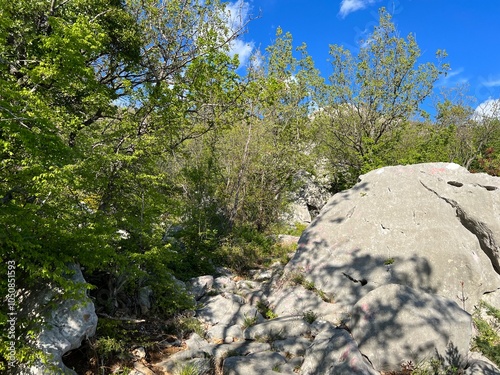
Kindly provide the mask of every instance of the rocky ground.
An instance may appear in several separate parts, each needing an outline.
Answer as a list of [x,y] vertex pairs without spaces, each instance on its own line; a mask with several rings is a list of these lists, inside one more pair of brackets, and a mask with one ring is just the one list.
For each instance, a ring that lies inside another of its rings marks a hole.
[[[268,270],[254,270],[252,278],[244,279],[228,272],[218,277],[204,276],[191,280],[189,287],[198,303],[198,309],[190,314],[200,321],[202,330],[191,334],[184,340],[174,337],[164,337],[153,350],[147,350],[142,347],[131,348],[132,359],[126,366],[135,368],[130,374],[136,375],[169,374],[225,374],[229,375],[294,374],[310,375],[317,374],[411,374],[418,364],[410,362],[401,363],[398,371],[376,371],[366,356],[361,353],[350,329],[353,317],[350,313],[337,309],[335,301],[323,295],[297,275],[285,275],[283,266],[278,263]],[[478,353],[469,353],[467,359],[458,358],[456,348],[451,347],[442,356],[443,371],[454,361],[467,368],[460,374],[496,374],[500,373],[490,362]],[[120,373],[121,365],[116,363],[115,372]]]

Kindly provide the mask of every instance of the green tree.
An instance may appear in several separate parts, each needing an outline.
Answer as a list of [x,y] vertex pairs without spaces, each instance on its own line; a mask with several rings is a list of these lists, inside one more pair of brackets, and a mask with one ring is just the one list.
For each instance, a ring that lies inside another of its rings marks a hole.
[[309,114],[313,105],[312,94],[321,81],[318,73],[311,58],[307,53],[305,44],[294,50],[292,36],[278,28],[275,42],[267,48],[264,56],[257,54],[247,76],[248,84],[243,100],[247,117],[229,131],[220,146],[220,155],[232,155],[220,159],[223,164],[224,177],[226,188],[224,193],[227,204],[228,217],[232,223],[248,223],[262,230],[277,222],[289,202],[290,194],[296,188],[294,179],[298,171],[307,167],[307,148],[311,146],[311,131]]
[[479,107],[475,114],[475,118],[477,125],[472,129],[474,140],[473,146],[477,151],[473,160],[470,164],[470,168],[475,171],[481,171],[496,176],[500,176],[500,102],[497,100],[489,100]]
[[[400,38],[390,16],[385,9],[381,7],[379,23],[367,39],[362,44],[356,57],[350,51],[341,46],[333,45],[330,50],[333,72],[326,90],[326,99],[321,102],[321,110],[316,115],[321,133],[325,134],[323,141],[329,151],[331,161],[338,169],[350,172],[350,181],[355,181],[359,174],[385,164],[385,154],[396,144],[401,130],[409,119],[419,112],[419,106],[431,93],[435,82],[447,69],[447,65],[428,63],[418,64],[420,52],[414,36],[409,34],[406,39]],[[436,51],[439,59],[446,55],[443,51]]]
[[[313,105],[312,94],[321,81],[311,58],[307,55],[305,44],[294,50],[291,33],[285,34],[279,29],[274,43],[266,49],[265,55],[256,52],[241,84],[241,95],[236,98],[226,119],[231,126],[220,126],[205,137],[193,139],[185,144],[185,151],[190,154],[190,159],[178,160],[182,178],[179,187],[184,193],[179,206],[183,207],[182,240],[186,247],[183,252],[186,256],[183,268],[193,271],[203,265],[223,261],[241,270],[259,259],[258,251],[269,251],[270,246],[261,233],[267,233],[276,223],[280,222],[296,186],[295,176],[300,169],[307,168],[308,159],[307,151],[311,146],[311,130],[309,114]],[[204,264],[193,265],[193,259],[200,261]],[[221,253],[223,259],[214,259]]]
[[[121,278],[126,269],[129,282],[150,282],[154,275],[168,283],[155,285],[157,296],[168,292],[171,270],[176,261],[176,252],[162,239],[170,212],[178,214],[175,196],[179,194],[176,178],[170,174],[169,167],[173,165],[174,154],[182,155],[186,143],[228,123],[225,117],[239,95],[239,79],[235,72],[238,62],[228,57],[228,46],[241,30],[228,28],[224,5],[217,1],[201,4],[196,1],[121,1],[117,0],[27,1],[11,2],[0,0],[0,153],[0,245],[1,271],[5,273],[6,260],[16,260],[20,288],[47,282],[70,288],[65,277],[66,263],[73,262],[81,263],[89,274],[94,270],[104,270],[116,279]],[[0,284],[0,294],[6,295],[5,278]],[[1,323],[5,321],[5,310],[1,309]],[[5,353],[6,348],[3,344],[0,353]]]
[[[474,98],[467,96],[468,86],[465,85],[443,90],[441,94],[443,98],[437,105],[437,113],[434,128],[434,133],[448,136],[447,148],[441,151],[447,154],[440,161],[456,162],[468,169],[481,170],[480,161],[487,149],[494,147],[499,137],[498,118],[499,111],[495,101],[487,102],[486,108],[481,108],[481,106],[476,110],[473,108]],[[490,151],[488,158],[492,157]]]

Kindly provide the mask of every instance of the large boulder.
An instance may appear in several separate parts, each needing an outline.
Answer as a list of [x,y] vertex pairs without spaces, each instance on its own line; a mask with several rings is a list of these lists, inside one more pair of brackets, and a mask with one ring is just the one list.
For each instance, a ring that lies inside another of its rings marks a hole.
[[500,179],[483,174],[472,174],[456,164],[439,163],[389,167],[373,171],[360,177],[359,183],[352,188],[335,195],[301,236],[298,250],[285,269],[285,273],[299,272],[318,289],[329,295],[333,295],[339,307],[348,311],[361,298],[378,287],[388,284],[400,284],[429,293],[437,294],[453,300],[466,311],[471,312],[482,296],[500,288]]
[[[471,341],[472,329],[471,314],[482,298],[499,309],[500,277],[500,179],[483,174],[472,174],[454,163],[431,163],[427,164],[381,168],[362,176],[354,187],[333,196],[301,236],[297,252],[285,268],[280,287],[272,290],[268,300],[281,312],[290,311],[299,314],[295,309],[311,305],[314,300],[309,297],[290,297],[302,291],[301,287],[287,284],[290,279],[301,280],[301,284],[321,296],[328,296],[330,314],[322,314],[325,319],[352,331],[352,337],[363,356],[370,360],[376,371],[398,371],[404,361],[419,362],[437,355],[454,365],[465,366]],[[323,356],[323,350],[337,344],[325,337],[306,358],[302,369],[302,373],[312,373],[318,369],[314,358]],[[327,355],[321,365],[339,374],[344,364]],[[360,369],[361,373],[370,372],[369,368]]]
[[86,282],[78,265],[70,265],[68,274],[75,288],[81,290],[76,293],[77,297],[68,299],[64,298],[64,290],[57,293],[49,286],[43,287],[40,291],[30,294],[25,304],[28,316],[37,319],[42,315],[44,320],[43,328],[32,345],[48,356],[48,361],[37,360],[30,368],[19,369],[19,374],[39,375],[59,373],[70,374],[77,374],[72,370],[66,367],[62,360],[64,354],[79,347],[84,339],[91,337],[95,334],[98,320],[93,303],[86,293],[85,286]]

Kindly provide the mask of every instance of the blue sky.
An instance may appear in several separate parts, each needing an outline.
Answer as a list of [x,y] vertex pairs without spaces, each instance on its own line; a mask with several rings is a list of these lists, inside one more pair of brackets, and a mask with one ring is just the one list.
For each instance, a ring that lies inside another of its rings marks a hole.
[[438,88],[446,88],[466,83],[470,86],[468,94],[476,98],[475,107],[489,100],[500,99],[500,0],[308,0],[238,0],[237,5],[244,6],[244,16],[259,16],[248,24],[248,31],[234,48],[244,59],[253,49],[263,49],[272,43],[277,26],[292,33],[296,45],[306,42],[309,52],[323,76],[327,77],[331,72],[331,68],[327,60],[330,43],[342,45],[354,51],[358,49],[360,40],[364,39],[378,22],[378,9],[383,6],[393,15],[393,21],[402,36],[406,37],[410,32],[415,35],[422,54],[421,61],[435,61],[435,52],[439,49],[445,49],[448,54],[447,61],[452,68],[447,77],[437,83]]

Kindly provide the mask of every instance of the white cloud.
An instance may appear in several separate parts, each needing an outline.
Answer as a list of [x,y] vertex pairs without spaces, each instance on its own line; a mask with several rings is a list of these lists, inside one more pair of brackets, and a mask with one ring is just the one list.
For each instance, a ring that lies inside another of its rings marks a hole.
[[249,18],[250,4],[242,0],[238,0],[233,3],[227,3],[225,10],[226,16],[226,21],[228,26],[233,32],[238,30],[242,28],[248,22]]
[[451,70],[451,71],[447,73],[447,77],[445,78],[451,79],[453,77],[458,75],[464,71],[464,68],[459,68],[455,70]]
[[233,57],[236,55],[238,55],[240,67],[246,65],[253,51],[254,47],[254,42],[246,42],[241,39],[236,39],[230,43],[230,47],[229,56]]
[[500,86],[500,79],[490,79],[486,81],[482,81],[482,84],[487,87],[496,87]]
[[436,84],[437,87],[446,87],[463,85],[467,83],[468,79],[460,75],[464,72],[464,68],[457,68],[459,69],[452,70],[448,72],[447,72],[446,76],[441,77],[437,83]]
[[381,0],[342,0],[340,8],[339,15],[343,18],[345,18],[348,14],[365,8]]
[[488,118],[500,118],[500,99],[488,99],[482,103],[477,106],[474,113],[474,118],[478,120]]
[[[238,0],[234,2],[227,3],[225,10],[226,23],[230,33],[236,33],[243,29],[250,19],[250,4],[243,0]],[[245,42],[241,36],[231,42],[229,46],[230,50],[228,54],[232,57],[238,54],[240,65],[240,67],[246,65],[254,49],[254,42]]]

